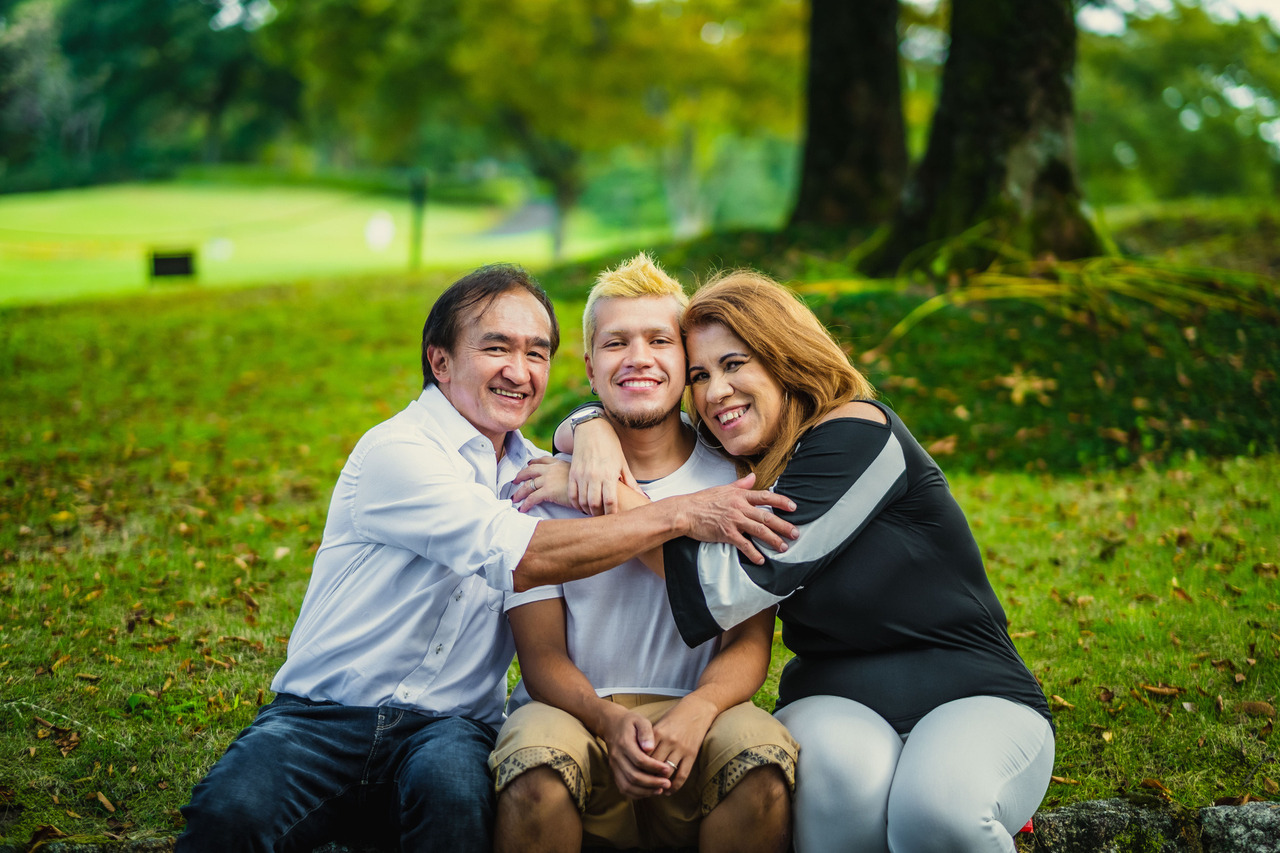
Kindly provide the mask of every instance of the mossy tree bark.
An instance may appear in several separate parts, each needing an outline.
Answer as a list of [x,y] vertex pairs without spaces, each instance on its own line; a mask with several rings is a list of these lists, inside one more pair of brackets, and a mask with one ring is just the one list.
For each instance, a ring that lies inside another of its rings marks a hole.
[[925,157],[911,176],[885,242],[863,264],[871,272],[885,274],[922,255],[932,258],[937,254],[917,250],[949,240],[985,222],[984,241],[972,241],[944,257],[950,269],[983,267],[995,257],[994,240],[1038,256],[1049,252],[1062,259],[1090,256],[1101,251],[1096,232],[1081,212],[1082,194],[1075,174],[1072,81],[1077,37],[1071,0],[953,0],[950,51],[944,68],[940,95]]
[[799,194],[790,223],[867,227],[882,224],[889,219],[905,179],[907,166],[898,53],[898,0],[812,0],[807,88],[807,129]]

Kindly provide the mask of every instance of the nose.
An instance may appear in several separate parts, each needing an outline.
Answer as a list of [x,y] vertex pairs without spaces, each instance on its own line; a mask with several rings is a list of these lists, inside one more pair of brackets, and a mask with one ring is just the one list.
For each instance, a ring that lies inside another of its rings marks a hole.
[[513,353],[503,370],[503,376],[509,381],[517,385],[524,385],[528,383],[532,375],[532,369],[528,358],[523,353]]
[[630,365],[646,366],[651,365],[654,361],[651,347],[644,343],[637,343],[628,348],[627,359]]
[[733,393],[733,389],[731,384],[728,380],[727,375],[721,372],[711,374],[706,384],[706,391],[707,399],[713,401],[717,401],[725,399]]

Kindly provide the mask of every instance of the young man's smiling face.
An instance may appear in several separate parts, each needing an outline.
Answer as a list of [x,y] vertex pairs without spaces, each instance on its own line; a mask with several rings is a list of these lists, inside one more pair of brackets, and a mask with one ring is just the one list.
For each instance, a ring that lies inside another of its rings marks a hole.
[[536,410],[545,393],[551,355],[551,321],[546,309],[531,293],[514,287],[491,300],[469,309],[459,324],[459,334],[452,353],[436,346],[429,349],[429,359],[440,389],[462,415],[493,443],[500,455],[508,432],[520,428]]
[[607,298],[594,303],[596,331],[586,358],[587,372],[611,420],[621,427],[639,429],[657,426],[679,407],[685,383],[685,354],[679,329],[679,305],[674,298],[666,296],[646,296],[634,298]]

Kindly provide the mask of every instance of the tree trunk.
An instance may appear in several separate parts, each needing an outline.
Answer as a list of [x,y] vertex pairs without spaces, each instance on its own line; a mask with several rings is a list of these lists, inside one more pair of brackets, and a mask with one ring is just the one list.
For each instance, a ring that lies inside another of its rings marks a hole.
[[695,127],[690,123],[685,123],[681,129],[678,142],[662,151],[662,177],[669,219],[675,237],[682,240],[697,237],[706,231],[708,202],[699,178]]
[[926,155],[911,178],[885,243],[863,264],[869,271],[882,274],[937,257],[945,242],[981,225],[967,245],[953,245],[940,255],[950,269],[982,268],[997,256],[997,243],[1039,256],[1049,253],[1066,260],[1099,253],[1099,238],[1081,211],[1081,191],[1075,175],[1072,78],[1077,43],[1072,0],[953,0],[950,47]]
[[790,223],[872,227],[886,221],[894,210],[907,170],[898,49],[898,0],[812,0],[807,91],[807,131],[798,199]]

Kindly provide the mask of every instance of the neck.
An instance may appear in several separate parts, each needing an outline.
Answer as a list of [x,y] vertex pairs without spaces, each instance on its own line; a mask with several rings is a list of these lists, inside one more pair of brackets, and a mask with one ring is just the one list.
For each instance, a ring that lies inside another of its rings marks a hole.
[[696,440],[694,434],[682,421],[677,410],[660,424],[649,429],[633,429],[620,426],[611,420],[631,472],[637,480],[652,480],[667,476],[682,466],[693,452]]

